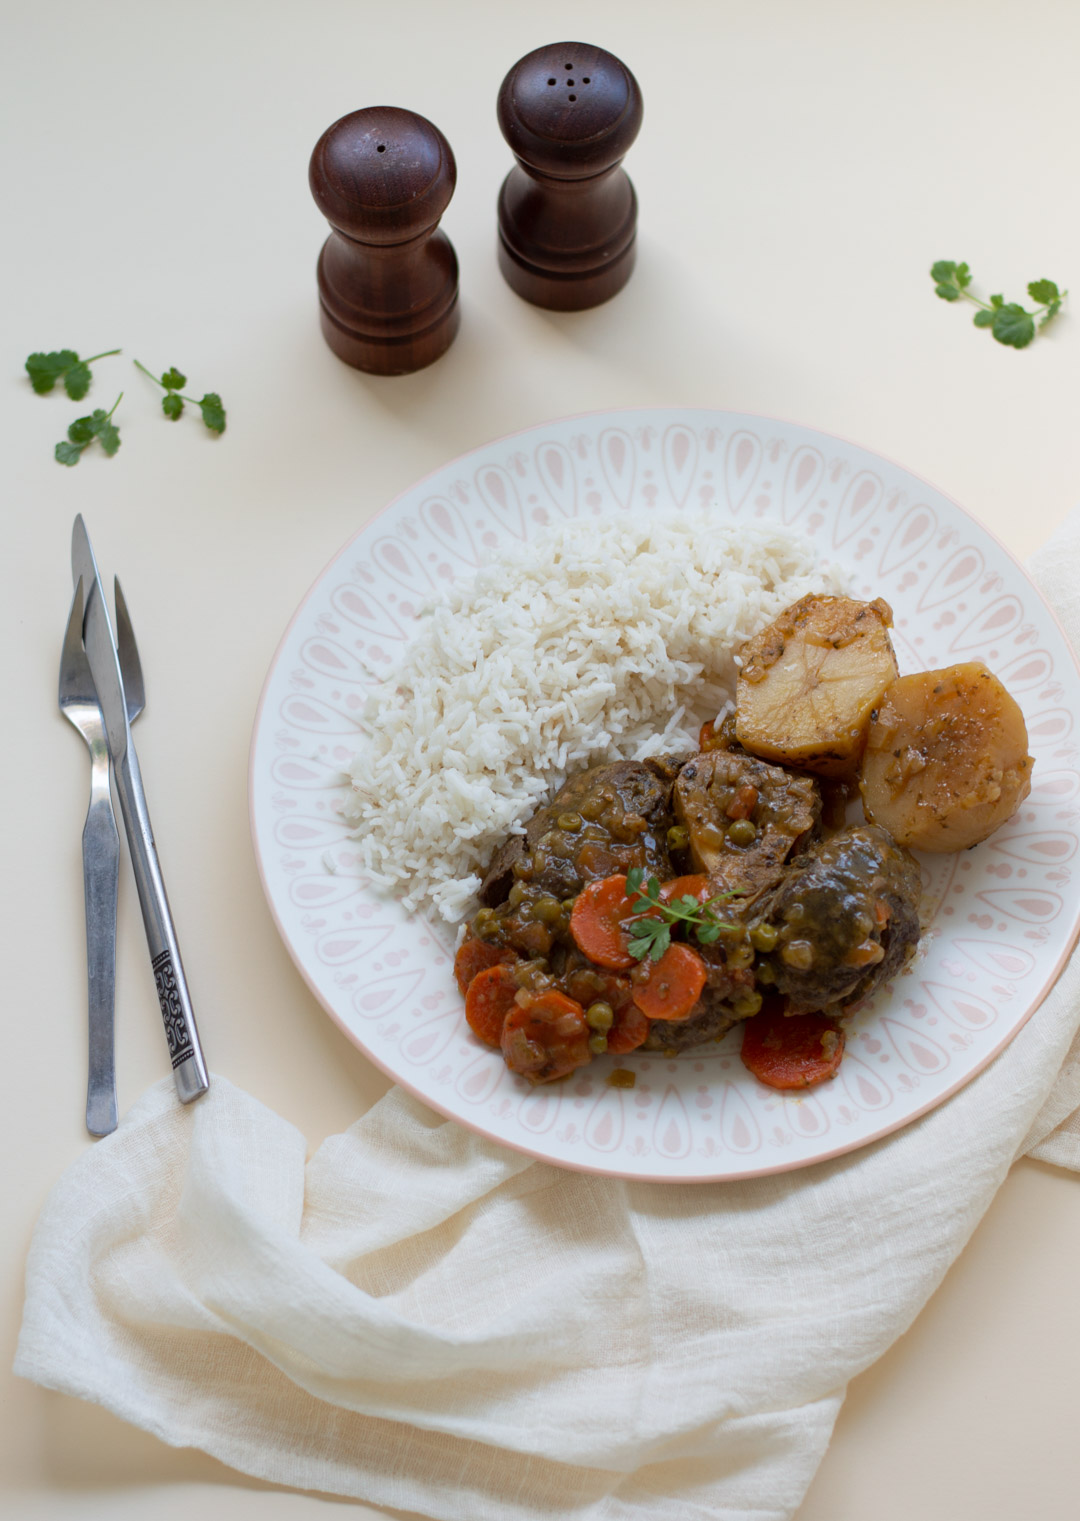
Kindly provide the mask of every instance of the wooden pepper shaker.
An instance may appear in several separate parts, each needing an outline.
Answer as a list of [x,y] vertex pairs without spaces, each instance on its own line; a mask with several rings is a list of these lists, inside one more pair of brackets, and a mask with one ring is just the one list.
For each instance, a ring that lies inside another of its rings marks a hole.
[[406,374],[430,364],[448,349],[459,327],[457,258],[451,243],[437,225],[452,196],[456,181],[455,160],[445,136],[426,118],[401,108],[381,106],[354,111],[332,124],[317,142],[310,161],[309,182],[313,198],[333,229],[319,256],[317,274],[322,332],[331,350],[350,366],[379,375]]
[[518,162],[504,182],[498,199],[499,261],[504,278],[518,294],[536,305],[556,310],[581,310],[606,301],[626,285],[634,266],[637,204],[633,187],[620,162],[639,132],[643,113],[641,94],[633,74],[617,57],[595,46],[575,42],[547,45],[524,56],[507,74],[498,97],[498,123]]

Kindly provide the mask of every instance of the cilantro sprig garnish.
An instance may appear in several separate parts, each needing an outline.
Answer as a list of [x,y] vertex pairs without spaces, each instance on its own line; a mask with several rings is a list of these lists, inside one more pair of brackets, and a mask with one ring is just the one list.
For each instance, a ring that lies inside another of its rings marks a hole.
[[120,348],[100,353],[83,360],[74,350],[66,349],[56,351],[31,353],[24,363],[35,394],[44,395],[52,391],[57,381],[62,380],[68,396],[75,401],[81,400],[88,392],[92,378],[89,366],[102,358],[121,353]]
[[1006,303],[1002,294],[993,294],[985,302],[969,289],[972,277],[967,262],[936,261],[930,271],[938,297],[949,302],[965,299],[980,307],[972,319],[976,327],[991,329],[992,336],[1001,344],[1019,349],[1028,346],[1036,336],[1037,329],[1043,329],[1059,312],[1068,292],[1060,290],[1055,282],[1045,279],[1028,282],[1027,293],[1037,306],[1031,312],[1016,302]]
[[205,393],[200,400],[181,394],[188,378],[173,366],[157,377],[136,359],[134,363],[140,371],[165,391],[162,401],[162,409],[166,417],[176,422],[183,413],[185,401],[199,407],[203,422],[210,431],[219,436],[226,429],[226,413],[219,393]]
[[118,427],[111,420],[123,395],[122,391],[107,414],[103,409],[97,409],[89,416],[78,419],[69,425],[67,439],[56,444],[54,452],[55,460],[66,466],[73,466],[78,463],[84,451],[97,439],[105,455],[112,458],[118,450],[121,442]]
[[666,902],[660,898],[660,883],[654,875],[646,880],[644,868],[636,867],[627,872],[626,893],[633,906],[641,905],[638,912],[625,921],[630,931],[628,951],[639,962],[647,957],[658,962],[671,944],[671,929],[682,923],[695,934],[700,943],[710,945],[716,942],[722,932],[736,930],[736,926],[717,917],[712,906],[727,901],[737,895],[731,891],[720,893],[703,903],[695,896],[685,895]]

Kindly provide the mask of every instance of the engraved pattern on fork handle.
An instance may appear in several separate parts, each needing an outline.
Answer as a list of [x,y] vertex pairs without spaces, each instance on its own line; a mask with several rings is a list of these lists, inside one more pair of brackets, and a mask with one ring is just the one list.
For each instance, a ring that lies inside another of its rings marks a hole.
[[189,1103],[208,1090],[209,1083],[151,827],[135,749],[130,743],[114,770],[126,828],[133,867],[177,1092],[182,1102]]

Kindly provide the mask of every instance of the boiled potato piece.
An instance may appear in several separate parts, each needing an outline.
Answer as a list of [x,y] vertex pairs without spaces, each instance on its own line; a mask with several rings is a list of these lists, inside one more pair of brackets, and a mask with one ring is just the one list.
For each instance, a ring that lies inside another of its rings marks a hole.
[[903,846],[931,852],[954,852],[976,845],[1012,816],[1030,790],[1032,764],[1023,712],[998,679],[979,661],[901,677],[889,687],[871,720],[860,783],[866,817],[886,830]]
[[752,754],[832,778],[853,775],[862,756],[871,711],[899,673],[888,632],[892,622],[891,608],[880,599],[867,603],[844,597],[809,595],[791,606],[744,647],[736,701],[736,738]]

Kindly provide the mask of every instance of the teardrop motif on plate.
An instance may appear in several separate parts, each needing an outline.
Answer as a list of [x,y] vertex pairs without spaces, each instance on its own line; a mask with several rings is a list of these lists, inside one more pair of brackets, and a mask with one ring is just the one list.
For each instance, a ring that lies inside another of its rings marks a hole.
[[507,1074],[507,1069],[498,1052],[491,1050],[480,1055],[462,1070],[455,1084],[455,1091],[468,1102],[476,1105],[489,1101]]
[[748,1102],[735,1085],[728,1080],[723,1086],[720,1114],[720,1125],[722,1141],[726,1149],[741,1155],[749,1154],[761,1149],[762,1139],[757,1121]]
[[795,522],[819,490],[825,472],[825,461],[820,451],[808,445],[800,445],[791,456],[786,469],[782,493],[782,520],[789,525]]
[[730,437],[726,446],[724,473],[729,510],[736,516],[748,498],[756,480],[763,453],[763,447],[758,436],[746,430],[739,430]]
[[416,996],[427,975],[423,969],[399,972],[380,977],[368,983],[353,994],[352,1000],[354,1011],[364,1019],[380,1018],[396,1010],[408,1000]]
[[321,908],[343,902],[359,893],[368,883],[369,879],[356,876],[342,876],[324,871],[293,877],[289,883],[289,898],[299,907],[306,909]]
[[861,469],[848,484],[836,516],[833,537],[833,547],[839,547],[857,534],[864,531],[881,501],[884,488],[881,479],[873,472]]
[[990,889],[979,892],[977,896],[997,912],[1024,923],[1041,924],[1050,922],[1059,916],[1064,902],[1058,894],[1042,887],[1032,888],[1019,885],[1015,887]]
[[518,1110],[517,1117],[522,1127],[535,1136],[544,1134],[554,1126],[559,1116],[563,1093],[561,1089],[557,1093],[545,1088],[539,1088],[527,1093]]
[[620,506],[626,507],[630,504],[636,468],[636,456],[635,447],[629,435],[621,429],[612,428],[603,430],[598,441],[598,452],[605,478],[613,495]]
[[808,1095],[784,1095],[784,1107],[788,1124],[795,1134],[813,1139],[823,1136],[830,1126],[830,1121],[822,1105],[814,1098]]
[[315,636],[304,641],[299,650],[299,656],[310,669],[320,676],[350,684],[368,684],[371,676],[355,655],[335,641],[319,636]]
[[407,635],[398,620],[366,589],[360,590],[350,583],[335,587],[330,600],[336,612],[355,626],[382,639],[403,640]]
[[669,1083],[657,1113],[653,1128],[652,1141],[654,1147],[664,1158],[679,1159],[688,1155],[691,1148],[691,1138],[690,1127],[684,1104],[676,1088]]
[[340,768],[321,759],[291,755],[281,755],[274,758],[269,770],[270,777],[277,784],[297,791],[319,791],[336,790],[342,786],[344,774]]
[[463,1017],[460,1008],[449,1008],[430,1020],[417,1027],[410,1029],[402,1039],[398,1048],[403,1056],[413,1065],[421,1066],[426,1065],[442,1054],[460,1027]]
[[995,673],[1010,692],[1014,695],[1034,689],[1051,679],[1055,663],[1049,652],[1039,649],[1026,652],[1003,665],[995,667]]
[[883,552],[879,567],[879,575],[889,575],[926,550],[937,531],[937,520],[934,511],[925,504],[918,504],[907,513],[896,526]]
[[348,837],[349,829],[338,816],[331,817],[290,814],[274,823],[274,836],[277,841],[291,850],[322,850],[343,840]]
[[426,529],[445,551],[467,565],[475,568],[479,562],[479,557],[471,534],[460,509],[444,497],[433,497],[425,500],[419,508],[419,515]]
[[839,1076],[853,1104],[860,1109],[872,1112],[883,1110],[893,1102],[893,1094],[885,1079],[854,1054],[850,1044],[846,1047],[839,1071]]
[[943,1015],[953,1023],[967,1030],[985,1030],[997,1020],[998,1010],[986,1000],[964,990],[952,988],[944,984],[925,980],[920,985],[923,991]]
[[586,1142],[592,1149],[606,1153],[614,1151],[621,1145],[624,1132],[624,1119],[623,1100],[621,1092],[605,1085],[585,1122],[584,1133]]
[[955,599],[971,589],[984,573],[985,563],[982,552],[972,546],[966,546],[956,550],[940,565],[923,590],[917,605],[918,612],[927,612]]
[[698,442],[696,435],[687,427],[677,424],[667,427],[663,438],[662,454],[665,473],[672,501],[680,508],[685,502],[693,481],[697,466]]
[[1073,728],[1073,715],[1065,708],[1054,708],[1037,714],[1029,718],[1027,723],[1029,740],[1033,746],[1060,745],[1071,735]]
[[962,938],[952,941],[953,946],[980,970],[996,978],[1016,980],[1029,976],[1037,964],[1033,955],[1024,948],[973,938]]
[[327,735],[349,735],[355,739],[359,731],[356,719],[316,697],[290,693],[283,701],[280,708],[280,716],[289,727],[311,733]]
[[519,539],[526,537],[524,515],[516,485],[507,471],[498,465],[490,464],[479,468],[474,479],[481,499],[499,528]]
[[880,1025],[898,1057],[911,1070],[922,1075],[935,1074],[944,1070],[949,1064],[951,1059],[948,1052],[936,1041],[922,1031],[911,1027],[898,1020],[883,1015],[880,1019]]
[[413,549],[398,539],[387,536],[376,541],[371,550],[371,557],[381,571],[409,591],[421,597],[427,597],[435,583]]
[[1073,858],[1077,850],[1078,842],[1075,834],[1064,831],[1048,831],[1037,833],[1020,832],[1002,839],[1000,832],[991,838],[989,843],[992,850],[1015,859],[1042,865],[1058,865]]
[[992,603],[975,614],[955,636],[949,647],[952,653],[980,652],[972,658],[980,658],[994,641],[1003,639],[1015,631],[1023,616],[1023,607],[1018,598],[1010,594],[996,597]]
[[538,446],[535,456],[538,475],[553,505],[566,517],[574,517],[577,513],[577,487],[576,476],[571,455],[563,444],[553,441],[548,441]]
[[1030,801],[1042,806],[1060,807],[1074,800],[1080,792],[1080,773],[1075,770],[1061,770],[1043,773],[1037,766],[1033,777]]
[[371,954],[388,939],[392,932],[392,926],[373,925],[341,928],[325,932],[316,942],[315,949],[320,961],[329,966],[342,966],[364,958]]

